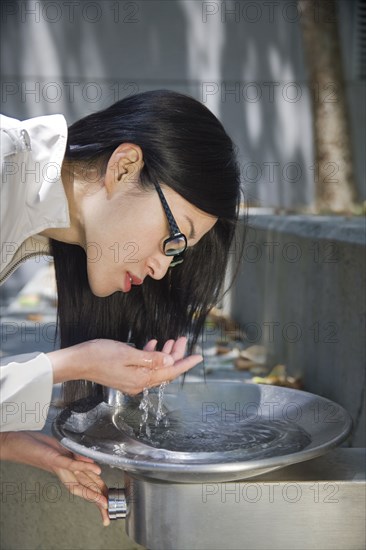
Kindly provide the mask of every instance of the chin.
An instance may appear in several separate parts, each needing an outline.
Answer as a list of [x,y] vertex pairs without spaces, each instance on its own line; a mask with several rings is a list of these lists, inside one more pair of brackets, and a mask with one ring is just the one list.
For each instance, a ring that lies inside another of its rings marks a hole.
[[114,289],[109,289],[89,281],[89,283],[90,289],[93,295],[100,298],[104,298],[109,296],[113,294],[118,290]]
[[126,293],[122,289],[118,289],[120,288],[110,290],[104,289],[100,289],[91,285],[90,284],[90,288],[94,296],[101,298],[105,298],[112,295],[116,293]]
[[102,298],[108,297],[111,293],[100,291],[95,290],[91,288],[92,294],[97,297]]
[[113,293],[108,293],[92,291],[93,295],[99,298],[105,298],[111,295]]
[[88,280],[90,289],[93,295],[100,298],[104,298],[109,296],[120,290],[113,285],[112,282],[106,284],[106,277],[101,273],[96,273],[88,270]]

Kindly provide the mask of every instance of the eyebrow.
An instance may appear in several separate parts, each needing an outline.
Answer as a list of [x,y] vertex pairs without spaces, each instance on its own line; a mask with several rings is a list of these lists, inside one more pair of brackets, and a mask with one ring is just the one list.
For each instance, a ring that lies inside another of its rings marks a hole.
[[190,233],[188,239],[193,239],[197,237],[194,225],[191,219],[191,218],[186,215],[185,216],[190,225]]

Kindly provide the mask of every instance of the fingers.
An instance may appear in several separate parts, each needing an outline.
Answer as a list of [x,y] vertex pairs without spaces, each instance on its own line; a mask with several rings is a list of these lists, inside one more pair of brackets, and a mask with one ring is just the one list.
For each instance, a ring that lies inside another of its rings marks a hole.
[[150,388],[159,385],[165,381],[170,381],[200,363],[204,358],[200,355],[192,355],[184,358],[187,342],[187,337],[183,336],[176,340],[170,339],[166,341],[161,352],[154,351],[157,344],[157,339],[149,340],[142,351],[135,348],[129,347],[126,366],[136,369],[136,378],[130,388],[125,388],[124,392],[134,396],[139,393],[145,388]]
[[[202,361],[203,357],[198,354],[192,355],[184,358],[187,342],[187,337],[183,336],[175,340],[171,339],[165,342],[162,352],[154,352],[157,343],[157,339],[151,340],[147,343],[142,351],[135,348],[131,348],[130,353],[130,367],[145,367],[145,381],[141,387],[153,387],[159,385],[165,381],[171,381],[181,374],[194,367]],[[131,391],[132,395],[139,393],[141,389],[135,391]]]
[[[183,357],[185,348],[186,337],[181,337],[176,341],[172,339],[167,340],[163,347],[162,352],[167,354],[171,354],[174,349],[175,351],[175,355],[177,355],[177,351],[183,354],[179,357],[176,357],[176,359]],[[146,351],[155,351],[157,343],[157,339],[152,339],[142,348]],[[177,349],[177,342],[179,347]]]
[[92,462],[80,460],[75,460],[77,461],[73,461],[71,468],[72,471],[79,471],[84,472],[90,474],[100,475],[101,473],[101,469],[99,465]]
[[54,458],[54,464],[55,468],[61,468],[70,470],[72,472],[77,472],[75,471],[93,473],[100,476],[101,470],[100,466],[92,462],[92,463],[80,460],[76,460],[71,457],[61,455]]
[[173,365],[174,366],[161,368],[153,371],[150,381],[150,387],[155,386],[160,384],[164,381],[171,381],[183,373],[197,365],[203,360],[203,356],[195,354],[178,361]]
[[156,347],[157,341],[156,339],[152,339],[144,346],[143,350],[148,351],[154,351]]
[[[153,369],[167,367],[184,358],[187,342],[187,337],[183,336],[176,339],[178,340],[171,339],[166,342],[161,352],[155,352],[157,341],[156,339],[150,340],[145,346],[142,352],[135,348],[131,348],[132,352],[129,359],[134,362],[129,365],[132,366],[141,366],[148,367]],[[150,352],[147,356],[146,352]]]
[[94,463],[94,460],[92,458],[81,455],[74,453],[73,454],[73,455],[75,459],[83,462]]
[[97,505],[101,512],[104,525],[109,525],[109,520],[107,511],[108,505],[106,496],[108,490],[104,482],[99,476],[101,472],[101,467],[89,459],[80,455],[75,456],[80,458],[75,460],[73,453],[72,453],[59,444],[57,440],[44,434],[32,432],[32,438],[27,432],[23,432],[28,444],[27,450],[29,455],[29,446],[31,451],[35,449],[37,461],[38,466],[57,475],[60,480],[67,488],[71,493],[93,502]]
[[[101,469],[99,465],[95,463],[93,459],[80,455],[74,454],[75,459],[77,462],[78,470],[83,471],[94,474],[98,476],[101,474]],[[82,465],[80,465],[80,462],[85,463]]]
[[108,512],[108,498],[107,500],[108,489],[105,483],[100,477],[89,472],[87,474],[83,472],[75,472],[75,476],[78,481],[83,488],[87,488],[89,493],[83,497],[95,503],[100,511],[103,523],[104,526],[108,526],[110,523]]
[[192,368],[197,365],[203,361],[203,356],[200,354],[195,354],[187,357],[178,361],[174,364],[174,369],[179,369],[182,373]]
[[71,494],[75,495],[95,504],[100,511],[102,517],[103,525],[108,526],[110,522],[108,514],[108,503],[107,496],[108,490],[103,480],[97,475],[90,472],[86,473],[81,471],[76,471],[72,472],[66,469],[57,469],[55,473],[67,488]]
[[164,345],[162,351],[164,353],[171,354],[172,351],[175,344],[175,342],[173,339],[169,339]]
[[175,361],[177,361],[183,358],[186,350],[187,339],[188,338],[183,336],[183,337],[178,338],[175,342],[173,347],[170,353],[173,357]]
[[107,488],[103,480],[98,476],[89,473],[88,475],[84,472],[75,471],[75,472],[62,468],[59,468],[54,471],[58,477],[65,485],[69,491],[89,501],[95,502],[104,507],[107,507],[107,501],[106,496],[107,492]]
[[[104,526],[108,526],[110,522],[108,514],[108,502],[106,496],[100,492],[96,485],[89,481],[84,486],[85,480],[83,484],[76,478],[74,483],[69,481],[64,483],[68,489],[73,495],[83,498],[89,502],[94,503],[98,508],[101,514],[102,520]],[[80,477],[79,473],[76,473],[77,477]]]
[[103,525],[106,526],[104,527],[109,526],[110,522],[109,516],[108,514],[108,510],[103,508],[104,507],[99,507],[100,512],[102,517]]
[[203,361],[203,356],[199,354],[194,354],[178,361],[175,363],[173,369],[181,374],[192,368],[197,365]]
[[75,471],[74,474],[76,478],[80,483],[82,485],[88,488],[90,487],[93,491],[104,496],[108,493],[108,489],[105,483],[101,477],[91,472]]

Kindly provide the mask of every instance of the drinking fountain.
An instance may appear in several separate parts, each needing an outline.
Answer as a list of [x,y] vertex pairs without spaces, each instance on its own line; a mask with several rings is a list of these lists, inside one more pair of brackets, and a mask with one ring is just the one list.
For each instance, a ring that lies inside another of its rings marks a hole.
[[73,452],[89,457],[98,462],[124,471],[124,486],[109,489],[109,514],[112,519],[125,518],[126,532],[133,540],[151,550],[208,549],[224,548],[237,549],[276,548],[281,549],[330,548],[345,549],[358,548],[364,534],[364,496],[365,486],[362,449],[337,448],[349,435],[352,425],[351,417],[341,406],[327,399],[304,391],[274,386],[253,384],[239,380],[187,381],[182,385],[176,381],[166,386],[163,398],[161,389],[147,390],[142,398],[125,396],[115,390],[105,389],[103,401],[82,400],[61,411],[53,425],[53,432],[62,445]]

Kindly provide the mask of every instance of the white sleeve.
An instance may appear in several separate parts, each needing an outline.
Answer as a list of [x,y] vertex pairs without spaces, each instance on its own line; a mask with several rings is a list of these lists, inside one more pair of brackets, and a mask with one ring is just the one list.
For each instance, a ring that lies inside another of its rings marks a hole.
[[36,357],[34,353],[19,355],[4,360],[13,359],[10,363],[0,367],[0,432],[27,430],[41,430],[45,424],[51,400],[53,381],[53,371],[51,362],[46,354],[37,352]]

